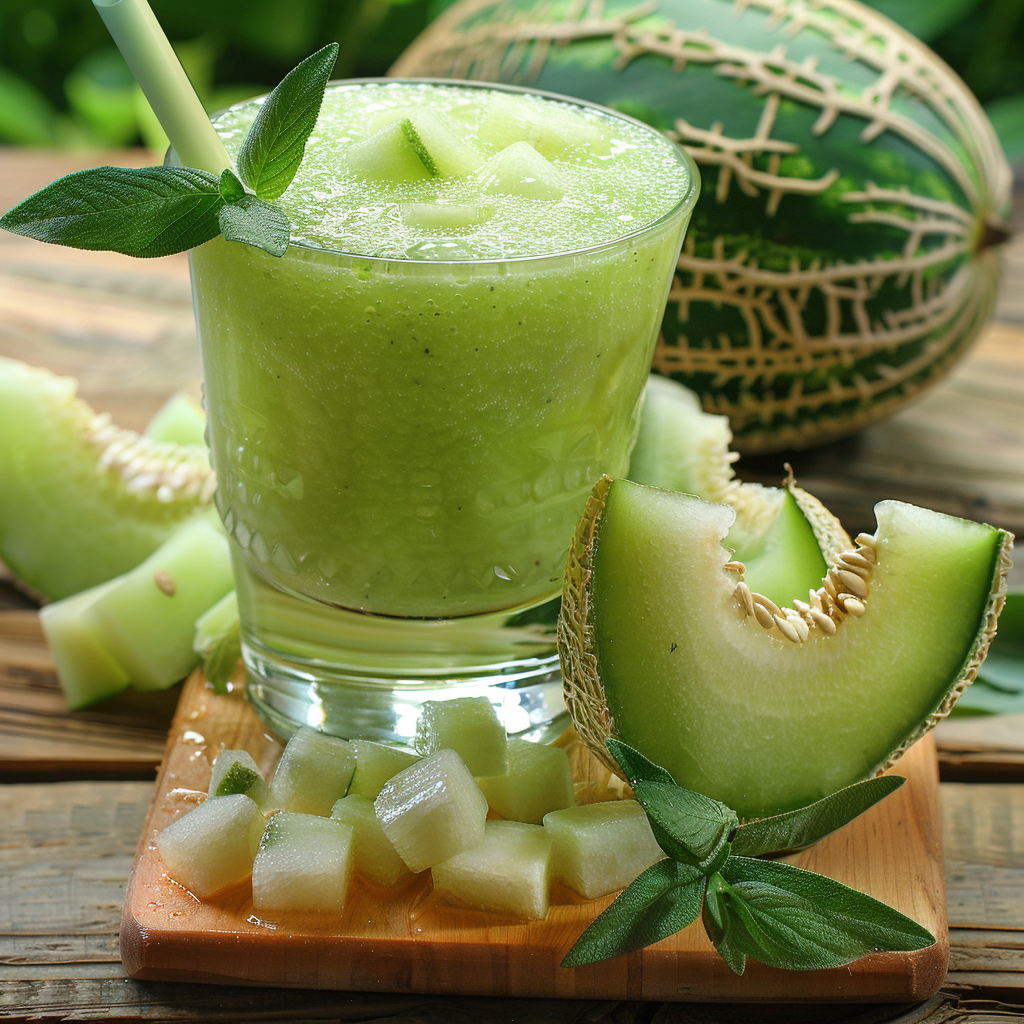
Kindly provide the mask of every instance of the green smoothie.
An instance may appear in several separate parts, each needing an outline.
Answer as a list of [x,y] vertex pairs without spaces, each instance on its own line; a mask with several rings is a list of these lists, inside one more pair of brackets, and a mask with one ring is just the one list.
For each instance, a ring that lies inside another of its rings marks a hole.
[[[293,223],[292,243],[283,259],[218,238],[192,252],[192,269],[219,507],[235,549],[244,631],[251,644],[313,661],[347,663],[344,651],[332,660],[329,640],[312,643],[333,609],[404,619],[449,620],[493,614],[535,605],[558,595],[573,526],[597,477],[625,473],[638,424],[639,402],[676,259],[696,189],[691,166],[670,142],[634,121],[536,96],[481,88],[398,83],[367,83],[330,88],[300,171],[280,202]],[[237,147],[257,107],[235,107],[217,121],[230,153]],[[307,608],[307,629],[281,625],[302,619]],[[444,666],[436,651],[423,664]]]

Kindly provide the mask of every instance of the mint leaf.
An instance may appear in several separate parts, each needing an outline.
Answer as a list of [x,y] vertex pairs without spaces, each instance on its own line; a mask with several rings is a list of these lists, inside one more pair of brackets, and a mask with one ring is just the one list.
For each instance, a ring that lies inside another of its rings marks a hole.
[[738,856],[754,856],[785,851],[809,846],[847,824],[876,803],[902,786],[906,779],[896,776],[885,776],[864,781],[850,786],[803,808],[790,812],[749,822],[739,827],[732,841],[731,853]]
[[671,860],[665,860],[657,863],[640,874],[584,932],[562,961],[561,967],[577,967],[602,961],[649,945],[673,934],[692,923],[700,913],[706,880],[699,871]]
[[337,43],[331,43],[305,59],[282,80],[263,104],[244,141],[236,164],[243,182],[262,199],[274,200],[283,193],[291,182],[303,158],[306,143],[318,117],[325,89],[336,60],[339,48]]
[[824,876],[783,863],[731,856],[720,872],[726,884],[715,891],[717,907],[730,948],[770,966],[792,970],[807,970],[840,967],[874,951],[914,951],[934,944],[934,936],[920,925],[877,900]]
[[705,873],[711,873],[718,869],[729,852],[729,840],[739,823],[738,815],[722,803],[698,793],[665,783],[638,781],[634,788],[636,798],[646,812],[659,845],[672,858],[700,869]]
[[206,171],[184,167],[158,166],[138,169],[103,167],[81,171],[61,178],[40,190],[0,217],[0,227],[27,237],[86,250],[107,250],[144,258],[158,257],[192,248],[219,234],[217,211],[224,205],[217,176]]
[[226,240],[241,242],[260,248],[277,258],[283,256],[288,247],[290,236],[290,227],[288,219],[279,207],[246,193],[241,199],[232,204],[221,207],[218,213],[219,227]]
[[675,781],[668,771],[655,764],[638,751],[619,740],[614,738],[605,741],[610,752],[625,773],[630,786],[634,788],[638,781],[658,782],[675,785]]

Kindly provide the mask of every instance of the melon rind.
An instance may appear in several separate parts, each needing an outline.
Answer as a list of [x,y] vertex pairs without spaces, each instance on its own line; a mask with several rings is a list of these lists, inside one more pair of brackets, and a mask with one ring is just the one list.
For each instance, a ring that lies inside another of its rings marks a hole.
[[20,582],[45,599],[56,600],[75,594],[129,571],[151,554],[197,509],[211,502],[215,481],[205,448],[157,442],[111,423],[109,416],[98,414],[76,395],[76,381],[0,356],[0,546],[0,556]]
[[[605,739],[616,735],[668,769],[680,784],[725,801],[746,818],[787,811],[885,769],[948,712],[982,663],[1003,605],[1012,536],[1002,531],[889,502],[879,504],[878,563],[863,619],[841,621],[835,638],[819,634],[803,646],[766,633],[731,598],[735,576],[713,569],[699,576],[707,586],[679,599],[701,631],[700,642],[708,650],[723,651],[721,671],[711,658],[697,657],[710,671],[686,670],[700,685],[686,684],[674,708],[669,673],[657,682],[657,730],[641,726],[637,741],[637,704],[631,696],[622,704],[624,659],[631,640],[621,639],[609,663],[604,661],[611,621],[613,648],[624,618],[615,601],[630,609],[630,581],[603,580],[604,632],[595,634],[594,558],[601,546],[602,521],[614,486],[650,491],[651,500],[701,504],[699,554],[689,541],[669,537],[701,565],[729,557],[719,542],[730,526],[731,510],[684,496],[605,479],[598,484],[576,531],[568,565],[558,637],[568,707],[580,737],[611,770],[622,774],[605,749]],[[914,608],[894,601],[906,584],[895,575],[913,540],[887,552],[889,542],[914,516],[935,517],[936,538],[964,530],[964,546],[948,548],[948,580],[935,564],[913,563],[913,584]],[[939,682],[933,686],[917,665],[933,655],[921,637],[928,627],[921,615],[930,607],[962,635],[935,659]],[[673,612],[660,610],[633,627],[640,643],[653,650]],[[870,653],[876,643],[894,651],[861,678],[844,666],[843,655],[869,667],[881,658]],[[857,711],[852,719],[827,717],[839,697]],[[961,605],[977,599],[977,620],[955,622]],[[787,708],[796,699],[814,702],[816,693],[825,702],[824,720],[811,703]],[[689,636],[682,625],[674,635],[686,657]],[[640,672],[650,679],[661,655],[654,655]],[[637,503],[623,505],[618,515],[636,516]],[[615,585],[626,589],[627,598],[606,596]],[[642,586],[658,588],[657,579],[645,573]],[[845,690],[830,693],[842,677]],[[734,730],[732,715],[739,716],[740,730]],[[875,683],[883,672],[890,683]],[[867,704],[855,703],[860,692]]]

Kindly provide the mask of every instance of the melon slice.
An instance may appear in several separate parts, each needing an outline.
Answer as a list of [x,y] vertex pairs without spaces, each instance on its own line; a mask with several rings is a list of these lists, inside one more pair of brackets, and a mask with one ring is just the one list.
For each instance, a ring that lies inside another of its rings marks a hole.
[[200,404],[190,395],[185,392],[178,392],[171,396],[161,407],[146,426],[144,436],[155,442],[172,442],[179,445],[206,446],[205,436],[206,416]]
[[350,743],[344,739],[323,733],[310,727],[301,727],[292,735],[285,747],[271,783],[272,805],[284,810],[328,817],[336,801],[346,795],[356,766],[355,753]]
[[876,506],[877,534],[858,536],[856,548],[835,558],[820,588],[789,607],[777,607],[765,598],[755,601],[722,542],[736,518],[733,509],[686,495],[604,478],[595,488],[576,533],[567,574],[559,630],[559,645],[569,709],[585,742],[615,771],[603,743],[615,735],[670,772],[677,783],[727,803],[746,819],[801,807],[884,769],[950,709],[983,660],[1003,603],[1012,537],[1001,530],[888,500]]
[[485,695],[424,702],[418,721],[414,744],[420,755],[429,755],[446,748],[457,753],[473,776],[491,776],[507,774],[509,769],[508,750],[505,729],[499,721],[494,707]]
[[515,821],[540,825],[548,812],[573,806],[575,802],[570,762],[564,750],[559,747],[513,738],[508,738],[508,771],[504,774],[476,778],[491,808],[503,817]]
[[388,124],[367,138],[350,146],[344,156],[348,167],[357,176],[376,181],[415,181],[436,176],[437,170],[408,120]]
[[112,424],[109,416],[97,414],[76,395],[77,381],[0,357],[0,537],[0,556],[19,580],[44,597],[56,601],[127,572],[148,556],[199,506],[210,501],[216,483],[204,447],[157,442]]
[[731,450],[732,435],[727,417],[704,413],[694,392],[665,377],[651,376],[646,386],[637,443],[631,457],[629,477],[633,482],[693,494],[708,501],[729,503],[736,511],[736,519],[724,543],[734,551],[735,559],[744,563],[747,586],[778,604],[787,603],[818,586],[827,569],[827,561],[853,545],[839,522],[817,499],[796,485],[791,473],[782,489],[738,481],[732,466],[739,456]]
[[459,124],[440,112],[419,105],[392,109],[382,112],[371,125],[373,129],[396,122],[401,124],[413,147],[434,176],[465,176],[483,164],[483,158],[479,151],[461,136]]

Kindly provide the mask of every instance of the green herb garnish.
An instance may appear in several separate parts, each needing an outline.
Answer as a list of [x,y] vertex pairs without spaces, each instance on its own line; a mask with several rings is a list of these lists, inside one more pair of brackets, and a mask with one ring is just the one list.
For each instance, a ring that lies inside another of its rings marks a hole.
[[274,202],[290,184],[302,160],[339,48],[334,42],[313,54],[290,72],[265,101],[243,143],[238,162],[240,179],[229,169],[219,177],[206,170],[168,165],[138,169],[103,167],[74,173],[49,184],[0,217],[0,227],[37,240],[88,250],[105,250],[146,258],[186,251],[221,234],[228,240],[247,243],[280,258],[287,249],[291,230],[285,213]]
[[748,956],[772,967],[794,970],[836,968],[875,951],[913,951],[932,945],[936,939],[926,929],[879,901],[827,877],[785,863],[755,859],[757,855],[779,853],[812,844],[848,823],[903,784],[904,779],[890,776],[863,781],[799,810],[741,824],[735,812],[719,802],[675,785],[670,774],[624,743],[609,739],[608,745],[648,816],[657,841],[668,856],[635,879],[587,929],[562,961],[562,967],[584,966],[645,947],[686,927],[700,916],[709,937],[733,972],[743,974]]

